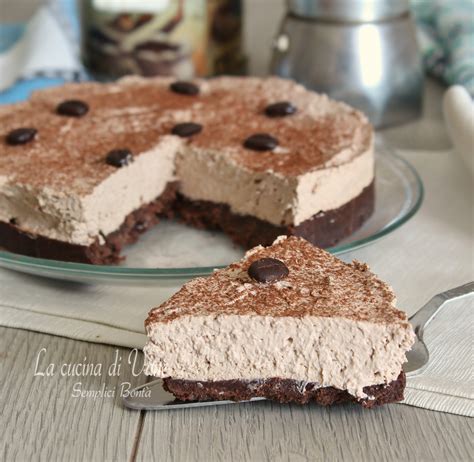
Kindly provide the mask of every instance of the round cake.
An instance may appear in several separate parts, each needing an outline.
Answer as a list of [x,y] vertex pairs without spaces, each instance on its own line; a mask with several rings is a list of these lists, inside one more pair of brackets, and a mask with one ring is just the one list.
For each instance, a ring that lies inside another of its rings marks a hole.
[[29,102],[0,107],[0,246],[14,252],[46,258],[101,264],[119,262],[121,248],[158,222],[161,216],[174,217],[192,226],[222,230],[246,249],[259,244],[268,245],[281,234],[300,236],[319,246],[332,246],[358,228],[372,213],[374,205],[374,169],[373,130],[365,116],[347,105],[310,91],[291,81],[278,78],[228,77],[181,82],[166,78],[129,77],[114,83],[70,84],[34,93]]

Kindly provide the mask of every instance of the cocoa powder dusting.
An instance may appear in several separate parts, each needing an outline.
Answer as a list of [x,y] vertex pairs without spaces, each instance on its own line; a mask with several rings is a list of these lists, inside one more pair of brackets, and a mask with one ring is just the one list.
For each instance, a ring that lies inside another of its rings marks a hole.
[[[291,81],[275,78],[233,78],[227,77],[195,82],[200,89],[199,94],[191,98],[168,90],[172,80],[166,78],[148,79],[133,77],[114,83],[101,84],[97,83],[71,84],[34,93],[29,102],[0,107],[0,175],[7,178],[8,182],[55,189],[65,193],[86,195],[116,170],[103,160],[109,151],[125,146],[137,156],[156,147],[177,123],[188,122],[202,125],[203,131],[182,142],[183,149],[197,148],[214,150],[243,168],[259,172],[269,171],[288,176],[297,176],[312,170],[344,163],[365,151],[371,145],[372,129],[363,114],[349,107],[307,90]],[[258,152],[244,148],[243,141],[251,135],[262,132],[269,133],[280,141],[273,151]],[[20,146],[9,146],[4,140],[10,131],[24,126],[33,127],[38,131],[35,142]],[[88,106],[88,112],[79,118],[73,117],[65,118],[56,113],[57,105],[66,100],[79,100]],[[282,99],[290,101],[297,109],[296,113],[282,118],[268,117],[265,113],[266,106]]]
[[[160,306],[150,311],[146,324],[169,322],[183,316],[198,316],[228,314],[270,316],[276,317],[285,316],[300,317],[307,316],[340,317],[358,321],[366,321],[376,323],[407,323],[406,314],[393,306],[395,298],[392,289],[369,271],[368,267],[357,262],[347,264],[321,249],[315,247],[303,239],[295,237],[289,237],[285,239],[278,239],[272,246],[251,251],[239,262],[217,271],[207,278],[197,278],[186,284],[181,290]],[[274,283],[263,284],[253,281],[246,276],[249,266],[255,261],[262,258],[275,258],[285,263],[290,271],[283,284],[281,280]]]

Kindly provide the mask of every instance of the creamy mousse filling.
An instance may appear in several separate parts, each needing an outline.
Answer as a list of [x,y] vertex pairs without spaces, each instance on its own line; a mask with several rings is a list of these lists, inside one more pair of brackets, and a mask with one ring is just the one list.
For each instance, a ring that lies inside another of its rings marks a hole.
[[406,322],[384,324],[333,317],[306,316],[302,317],[283,317],[248,315],[219,315],[211,316],[182,316],[168,322],[155,322],[146,326],[149,340],[144,348],[145,360],[145,373],[156,377],[198,381],[239,380],[256,380],[277,378],[316,383],[321,387],[332,387],[343,390],[360,399],[369,398],[362,389],[367,386],[388,383],[397,379],[413,342],[413,332]]
[[300,176],[291,210],[291,224],[298,225],[318,213],[336,209],[349,202],[361,194],[364,189],[374,181],[374,152],[372,146],[367,150],[351,160],[343,164],[323,169],[319,169]]
[[337,208],[355,198],[374,180],[374,159],[372,147],[353,159],[341,165],[313,171],[297,177],[288,177],[271,171],[256,172],[246,169],[216,151],[184,147],[178,137],[166,136],[155,148],[136,156],[134,162],[114,172],[102,182],[88,195],[81,196],[46,188],[39,189],[31,186],[0,181],[0,221],[9,222],[13,217],[22,231],[74,244],[87,246],[118,229],[128,214],[159,197],[169,183],[177,177],[180,181],[180,192],[190,200],[203,200],[226,205],[237,215],[249,215],[276,225],[297,225],[320,212]]
[[246,169],[216,151],[192,148],[184,150],[177,155],[176,166],[177,175],[181,182],[180,192],[189,199],[228,205],[233,213],[240,215],[250,215],[277,226],[286,225],[298,225],[320,212],[335,209],[349,202],[358,196],[374,180],[374,157],[373,148],[371,145],[366,151],[346,162],[337,166],[315,170],[299,176],[285,176],[271,171],[257,172]]
[[172,136],[165,136],[156,147],[140,154],[128,166],[118,169],[86,195],[76,195],[47,188],[37,188],[27,185],[11,183],[0,177],[0,221],[8,222],[13,218],[22,231],[73,244],[88,246],[120,228],[126,218],[131,212],[156,199],[163,193],[168,183],[174,180],[175,154],[182,142],[179,138]]

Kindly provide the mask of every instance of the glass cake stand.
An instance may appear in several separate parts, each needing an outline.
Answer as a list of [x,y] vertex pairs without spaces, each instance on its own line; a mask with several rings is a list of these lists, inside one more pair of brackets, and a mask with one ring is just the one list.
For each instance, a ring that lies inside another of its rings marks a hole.
[[[125,282],[141,284],[160,281],[165,284],[210,274],[215,268],[221,267],[241,258],[244,253],[243,249],[233,244],[226,236],[219,232],[197,230],[175,222],[163,220],[154,228],[143,235],[137,243],[127,247],[123,253],[128,258],[119,266],[101,266],[42,259],[20,255],[0,250],[0,266],[6,268],[35,275],[88,283],[109,282]],[[396,154],[380,138],[376,140],[376,173],[375,177],[376,199],[374,214],[360,229],[334,247],[326,250],[337,255],[371,244],[400,227],[416,213],[421,204],[423,196],[423,187],[419,175],[410,163]]]

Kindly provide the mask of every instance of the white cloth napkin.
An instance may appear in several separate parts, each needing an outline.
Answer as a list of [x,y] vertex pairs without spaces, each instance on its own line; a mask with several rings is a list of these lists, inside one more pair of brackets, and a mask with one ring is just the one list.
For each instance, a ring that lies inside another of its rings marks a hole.
[[0,55],[0,91],[5,90],[19,79],[24,78],[30,78],[40,73],[44,76],[61,76],[68,77],[80,72],[81,66],[68,38],[67,31],[63,30],[49,8],[45,6],[40,8],[28,24],[22,37],[8,50]]
[[[399,306],[411,315],[435,294],[474,279],[472,249],[473,224],[472,215],[472,180],[465,170],[461,158],[450,152],[428,152],[415,151],[404,153],[420,172],[426,188],[426,199],[418,214],[405,225],[379,242],[345,255],[344,260],[358,259],[369,263],[373,271],[392,284],[398,296]],[[149,309],[161,303],[179,288],[179,282],[140,287],[121,285],[88,285],[64,282],[34,277],[0,269],[0,325],[37,331],[88,341],[128,347],[142,347],[145,342],[143,323]],[[422,375],[409,381],[406,393],[406,404],[464,415],[473,415],[472,326],[474,311],[472,298],[460,305],[456,303],[446,308],[430,325],[425,334],[432,362]]]
[[474,417],[474,375],[473,359],[474,295],[470,297],[459,301],[447,302],[435,320],[428,327],[424,336],[430,355],[430,361],[426,370],[419,376],[408,380],[404,403],[415,406],[440,411],[464,415]]

